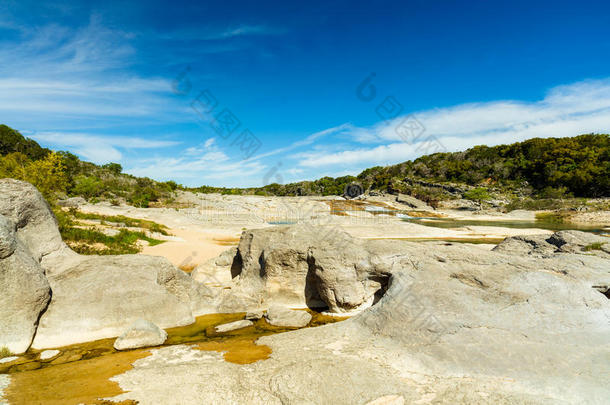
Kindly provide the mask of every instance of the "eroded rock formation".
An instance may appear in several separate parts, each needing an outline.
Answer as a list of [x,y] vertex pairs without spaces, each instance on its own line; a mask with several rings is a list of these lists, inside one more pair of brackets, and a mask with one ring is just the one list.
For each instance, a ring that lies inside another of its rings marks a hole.
[[21,353],[28,349],[34,336],[33,347],[40,349],[116,336],[138,318],[146,317],[164,328],[185,325],[193,322],[196,315],[212,311],[210,291],[173,266],[164,258],[139,255],[107,256],[81,256],[72,251],[62,240],[57,227],[57,222],[49,206],[37,190],[31,184],[11,179],[1,179],[0,187],[0,345],[6,345],[12,352]]

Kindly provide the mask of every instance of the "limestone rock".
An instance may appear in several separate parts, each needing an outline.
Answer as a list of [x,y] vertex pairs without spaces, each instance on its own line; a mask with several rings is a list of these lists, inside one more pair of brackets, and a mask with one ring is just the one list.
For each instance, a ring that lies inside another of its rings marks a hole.
[[218,333],[222,333],[231,331],[248,327],[253,325],[253,322],[249,320],[239,320],[237,321],[232,322],[225,324],[219,325],[215,327],[215,331]]
[[433,208],[424,202],[414,197],[407,195],[399,193],[396,198],[396,202],[407,205],[407,206],[416,210],[434,211],[434,208]]
[[505,239],[493,249],[495,252],[510,253],[528,254],[547,255],[553,254],[558,247],[548,242],[548,235],[524,235],[522,236],[518,236],[510,237]]
[[[576,253],[582,253],[584,249],[592,245],[597,244],[601,245],[599,250],[606,253],[610,253],[610,238],[597,235],[590,233],[572,230],[568,230],[566,231],[559,231],[550,236],[549,243],[556,245],[559,252]],[[594,253],[594,250],[589,251]]]
[[264,314],[264,311],[262,310],[250,310],[246,312],[245,319],[248,320],[257,320],[263,318]]
[[389,396],[384,396],[367,403],[366,405],[404,405],[405,401],[404,402],[404,397],[399,395],[387,395]]
[[164,258],[140,255],[124,255],[122,256],[92,256],[85,258],[73,267],[57,275],[48,277],[53,291],[53,298],[47,310],[41,318],[33,345],[37,349],[50,348],[115,336],[121,333],[138,318],[146,318],[163,328],[187,325],[194,321],[192,304],[199,298],[197,287],[187,274],[175,268]]
[[0,364],[9,363],[18,359],[20,358],[17,356],[7,356],[9,357],[0,358]]
[[[46,256],[64,251],[71,252],[63,242],[57,227],[57,222],[48,204],[35,187],[28,183],[12,179],[0,179],[0,213],[10,219],[15,225],[17,238],[26,246],[35,260],[39,262]],[[46,269],[44,261],[41,266]]]
[[16,248],[17,244],[14,231],[14,226],[12,222],[2,215],[0,215],[0,259],[3,259],[13,254]]
[[[607,297],[594,287],[610,286],[609,259],[585,254],[552,252],[544,256],[489,251],[468,244],[418,243],[399,241],[370,241],[361,246],[369,253],[370,271],[361,272],[371,282],[384,275],[390,280],[376,295],[376,304],[350,319],[333,324],[262,337],[256,343],[272,348],[272,359],[240,367],[182,345],[158,350],[150,357],[136,361],[134,369],[115,378],[126,392],[119,400],[133,399],[146,403],[162,403],[178,399],[181,404],[215,403],[220,397],[227,402],[257,404],[286,404],[290,403],[362,405],[373,402],[470,404],[474,403],[503,404],[605,404],[610,394],[607,379],[610,368],[607,358],[610,332],[610,310]],[[266,263],[264,255],[255,255],[262,267]]]
[[242,234],[236,258],[237,277],[232,294],[253,297],[253,301],[269,305],[274,304],[297,307],[323,308],[327,307],[334,312],[345,312],[371,304],[377,291],[383,287],[381,282],[385,277],[375,253],[368,252],[366,243],[358,240],[338,228],[319,226],[296,226],[282,227],[247,231]]
[[41,360],[47,360],[52,358],[60,354],[60,351],[58,350],[46,350],[42,352],[41,352],[39,357],[40,357]]
[[[544,235],[530,235],[510,237],[506,239],[494,248],[494,251],[507,253],[511,252],[515,253],[547,256],[556,253],[586,253],[597,255],[604,257],[610,257],[610,238],[580,231],[570,230],[556,232],[550,236]],[[595,244],[599,244],[601,249],[586,250]]]
[[276,305],[270,307],[265,316],[268,323],[275,326],[300,328],[306,326],[311,321],[312,317],[310,314],[304,311],[294,310],[280,306]]
[[57,204],[62,207],[77,208],[82,205],[86,204],[88,202],[82,197],[72,197],[62,200],[58,200]]
[[17,239],[13,230],[13,223],[2,215],[0,215],[0,249],[2,253],[0,257],[0,346],[6,346],[12,352],[17,354],[25,352],[29,347],[36,330],[38,319],[42,311],[46,308],[50,298],[50,287],[42,269],[37,261],[32,258],[28,249]]
[[120,335],[116,340],[113,347],[117,350],[125,350],[153,346],[158,346],[163,344],[167,338],[167,333],[152,322],[143,319],[139,319],[129,326],[127,330]]
[[237,248],[233,247],[225,251],[218,256],[207,261],[197,266],[190,274],[193,279],[198,282],[212,287],[217,286],[219,287],[227,285],[232,279],[232,271],[231,269],[237,253]]

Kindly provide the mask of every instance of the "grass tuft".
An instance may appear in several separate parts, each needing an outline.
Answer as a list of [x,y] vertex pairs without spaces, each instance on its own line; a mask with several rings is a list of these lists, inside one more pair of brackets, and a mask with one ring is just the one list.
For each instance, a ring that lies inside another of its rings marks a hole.
[[4,358],[12,356],[13,354],[6,346],[2,346],[1,348],[0,346],[0,358]]

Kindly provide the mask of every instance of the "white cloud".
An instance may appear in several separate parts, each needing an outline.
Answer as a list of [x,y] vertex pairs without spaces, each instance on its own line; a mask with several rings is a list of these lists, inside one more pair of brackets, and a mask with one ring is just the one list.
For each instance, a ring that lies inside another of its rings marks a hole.
[[425,153],[428,143],[420,141],[432,136],[432,140],[440,142],[447,151],[463,150],[479,144],[495,145],[520,141],[534,137],[560,137],[573,136],[585,133],[610,133],[610,80],[598,80],[581,82],[557,87],[550,90],[545,98],[537,102],[504,101],[466,104],[448,108],[420,111],[415,115],[425,128],[423,135],[412,144],[403,141],[395,130],[405,117],[400,117],[390,122],[383,122],[368,128],[352,128],[351,133],[358,144],[347,150],[336,152],[330,152],[322,150],[297,154],[293,156],[301,167],[337,166],[350,167],[359,170],[374,164],[391,164],[415,158]]
[[135,50],[131,45],[132,33],[106,27],[99,16],[93,15],[81,28],[70,28],[54,24],[21,27],[16,40],[0,42],[0,60],[11,62],[0,64],[0,121],[26,129],[55,127],[59,125],[89,126],[110,118],[146,117],[156,121],[172,122],[183,121],[190,117],[187,106],[171,97],[169,80],[159,78],[145,78],[129,73],[128,69],[135,61]]
[[95,163],[104,163],[112,161],[116,162],[121,160],[122,156],[120,149],[149,149],[164,148],[180,144],[174,141],[157,140],[138,137],[114,136],[103,136],[95,134],[50,132],[36,132],[32,134],[28,134],[31,138],[60,149],[66,149],[73,153],[80,155]]

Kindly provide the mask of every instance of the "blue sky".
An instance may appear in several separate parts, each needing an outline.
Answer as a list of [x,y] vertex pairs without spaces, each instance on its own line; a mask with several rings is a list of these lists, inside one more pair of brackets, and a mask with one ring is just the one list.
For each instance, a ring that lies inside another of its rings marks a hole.
[[69,150],[92,162],[120,162],[127,172],[160,180],[175,180],[186,185],[250,186],[359,173],[364,168],[401,162],[428,152],[461,150],[474,145],[509,143],[533,137],[568,136],[591,132],[610,133],[610,3],[602,1],[434,1],[208,2],[58,2],[0,1],[0,121],[54,149]]

